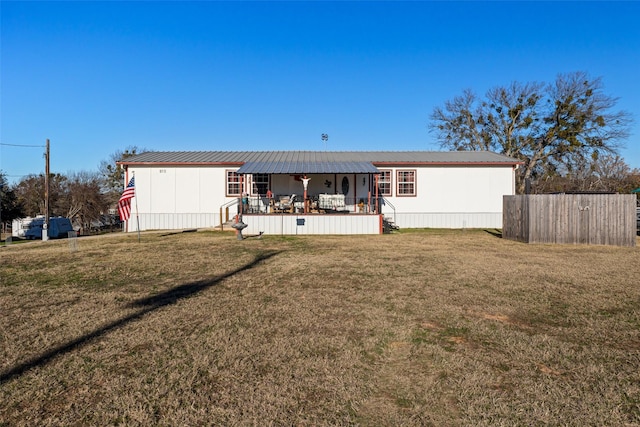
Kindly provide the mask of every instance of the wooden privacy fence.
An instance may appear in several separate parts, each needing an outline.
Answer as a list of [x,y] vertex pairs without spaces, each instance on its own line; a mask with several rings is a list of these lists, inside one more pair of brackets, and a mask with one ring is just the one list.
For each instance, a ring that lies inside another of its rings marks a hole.
[[502,233],[504,238],[530,243],[592,244],[626,246],[636,246],[636,196],[632,194],[548,194],[544,195],[527,195],[503,196],[503,228]]

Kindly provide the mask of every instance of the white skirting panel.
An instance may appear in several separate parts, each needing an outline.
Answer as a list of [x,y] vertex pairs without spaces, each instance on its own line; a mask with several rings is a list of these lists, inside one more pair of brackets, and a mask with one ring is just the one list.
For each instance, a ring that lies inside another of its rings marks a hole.
[[[395,217],[395,223],[401,228],[502,228],[502,212],[480,212],[478,213],[397,213]],[[393,215],[384,215],[390,219]]]
[[248,226],[243,230],[243,235],[256,235],[261,232],[272,235],[316,235],[323,234],[327,235],[368,234],[382,234],[379,215],[357,215],[353,214],[345,215],[253,215],[247,214],[243,216],[243,222]]
[[[257,234],[262,231],[268,234],[282,235],[327,234],[381,234],[380,219],[378,215],[360,215],[356,214],[338,215],[256,215],[245,214],[243,220],[249,226],[243,231],[248,234]],[[502,212],[497,213],[396,213],[395,218],[395,224],[402,228],[502,228]],[[174,230],[198,228],[213,228],[220,224],[220,213],[168,213],[166,214],[139,214],[140,230]],[[133,232],[137,231],[136,217],[134,212],[125,231]],[[385,214],[386,218],[393,219],[393,214]]]
[[[173,213],[159,214],[139,214],[140,231],[151,230],[163,230],[182,229],[205,228],[211,228],[219,225],[221,215],[213,213]],[[133,213],[127,225],[126,231],[133,232],[137,231],[137,222],[135,213]]]

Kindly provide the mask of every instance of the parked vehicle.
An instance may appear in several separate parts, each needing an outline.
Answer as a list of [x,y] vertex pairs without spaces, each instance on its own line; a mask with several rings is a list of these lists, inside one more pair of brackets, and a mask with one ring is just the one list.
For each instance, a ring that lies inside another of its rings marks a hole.
[[[70,219],[63,217],[50,217],[47,234],[49,238],[54,239],[67,237],[69,231],[74,231]],[[43,217],[38,217],[29,223],[29,228],[25,233],[24,238],[31,240],[41,239],[43,231],[44,219]]]

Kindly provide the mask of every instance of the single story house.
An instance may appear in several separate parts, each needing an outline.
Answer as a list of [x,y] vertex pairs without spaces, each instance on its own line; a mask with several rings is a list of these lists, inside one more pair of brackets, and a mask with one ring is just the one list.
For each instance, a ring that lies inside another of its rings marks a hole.
[[233,219],[238,214],[247,227],[244,234],[381,234],[386,219],[401,228],[502,228],[502,196],[515,194],[515,172],[521,162],[515,159],[487,151],[462,151],[450,152],[416,151],[222,151],[177,152],[147,152],[123,159],[118,164],[125,169],[125,185],[135,175],[135,196],[132,202],[132,215],[125,225],[125,231],[160,229],[181,229],[214,227]]

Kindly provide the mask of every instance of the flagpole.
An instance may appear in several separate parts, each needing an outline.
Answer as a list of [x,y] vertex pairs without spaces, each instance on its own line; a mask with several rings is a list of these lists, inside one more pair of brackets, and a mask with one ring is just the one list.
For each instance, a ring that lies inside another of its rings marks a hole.
[[[136,208],[136,219],[137,225],[138,241],[140,244],[140,235],[139,216],[138,208],[137,195],[137,190],[135,189],[137,186],[137,184],[135,188],[134,186],[134,193]],[[133,178],[135,178],[135,172],[132,172]]]
[[[130,222],[128,218],[127,219],[123,219],[122,213],[120,211],[120,200],[118,203],[118,210],[120,214],[120,218],[122,222],[123,232],[127,233],[129,228],[129,224]],[[123,194],[124,196],[124,191],[126,191],[128,180],[128,172],[129,171],[125,170],[125,177]]]
[[132,171],[132,176],[125,188],[118,202],[118,212],[121,220],[124,224],[124,231],[128,233],[131,218],[132,198],[136,198],[136,214],[137,220],[138,240],[140,243],[140,233],[139,218],[135,184],[135,175]]

